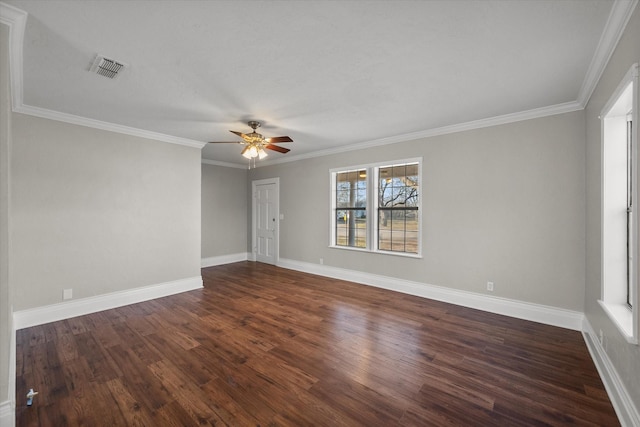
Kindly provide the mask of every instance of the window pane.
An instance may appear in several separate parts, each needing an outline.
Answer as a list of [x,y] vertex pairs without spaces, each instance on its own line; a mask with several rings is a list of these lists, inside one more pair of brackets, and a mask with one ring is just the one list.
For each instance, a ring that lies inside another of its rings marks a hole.
[[348,230],[345,224],[347,223],[343,222],[341,223],[337,223],[336,226],[336,245],[342,246],[346,246],[347,245],[348,237]]
[[418,165],[419,164],[415,163],[414,164],[410,164],[406,165],[406,176],[411,178],[415,183],[417,183],[418,169]]
[[335,197],[335,244],[341,246],[359,247],[366,248],[367,242],[366,243],[367,217],[366,213],[367,201],[367,176],[366,169],[361,170],[354,170],[335,173],[336,180]]
[[350,192],[348,191],[337,191],[336,196],[336,207],[339,208],[343,208],[350,207]]
[[404,178],[406,175],[406,169],[405,165],[401,165],[397,166],[394,166],[393,169],[393,178]]
[[392,241],[392,246],[391,251],[405,252],[405,248],[404,241],[397,239],[396,239]]
[[387,207],[390,202],[392,198],[392,193],[393,189],[391,185],[391,180],[385,180],[380,180],[379,189],[379,205],[382,207]]
[[394,187],[392,190],[392,195],[389,206],[393,206],[402,205],[404,204],[405,197],[406,195],[406,191],[405,187]]
[[377,220],[378,248],[382,250],[413,253],[418,253],[418,238],[419,228],[417,207],[419,206],[419,200],[418,163],[405,164],[381,167],[378,171],[379,176],[378,185],[378,216]]
[[392,173],[391,172],[392,168],[390,167],[380,167],[379,170],[378,174],[380,178],[380,180],[384,180],[392,177]]
[[344,182],[338,182],[337,185],[336,189],[339,191],[346,191],[348,192],[350,188],[347,180]]
[[358,171],[358,188],[361,189],[366,189],[367,177],[367,175],[366,170],[362,170]]
[[418,253],[418,232],[416,231],[407,231],[405,234],[405,251],[411,253]]
[[387,211],[381,211],[380,214],[378,234],[378,246],[380,250],[391,250],[391,221],[388,214],[391,212]]
[[365,248],[366,246],[366,228],[358,227],[355,230],[356,239],[355,240],[355,245],[356,247]]
[[366,237],[366,210],[362,209],[352,209],[344,212],[339,212],[339,217],[336,223],[336,245],[345,246],[366,248],[367,244]]
[[366,207],[366,189],[358,189],[357,192],[356,207]]

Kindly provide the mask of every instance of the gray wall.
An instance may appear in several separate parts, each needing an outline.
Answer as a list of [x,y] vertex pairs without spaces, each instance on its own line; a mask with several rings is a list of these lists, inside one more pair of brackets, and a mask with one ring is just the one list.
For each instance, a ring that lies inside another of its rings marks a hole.
[[[280,257],[317,264],[322,257],[326,265],[367,272],[473,292],[486,293],[486,281],[493,281],[496,289],[491,295],[579,311],[583,311],[585,262],[584,112],[580,111],[555,116],[311,159],[262,167],[250,171],[249,187],[252,180],[280,176],[280,212],[286,215],[280,226]],[[422,206],[423,259],[417,259],[328,248],[330,232],[330,204],[329,169],[412,157],[423,156]]]
[[247,213],[247,170],[206,164],[202,164],[202,258],[206,258],[247,252],[247,236],[248,232],[246,224]]
[[605,338],[605,349],[634,402],[640,402],[640,347],[628,344],[597,302],[601,295],[601,253],[602,249],[601,232],[601,211],[602,207],[601,190],[601,125],[598,116],[618,85],[633,63],[640,62],[640,8],[637,7],[629,22],[623,35],[586,108],[586,135],[587,139],[586,162],[586,282],[585,315],[595,331],[603,330]]
[[9,158],[11,110],[10,105],[10,92],[8,59],[9,37],[9,30],[6,25],[0,24],[0,403],[9,400],[9,366],[10,360],[9,355],[12,324],[11,297],[9,286],[8,265],[9,248],[8,244],[9,228],[8,220],[9,186],[8,182],[9,176]]
[[63,289],[72,288],[75,299],[200,276],[201,206],[200,150],[193,148],[155,141],[13,113],[12,199],[12,243],[11,264],[12,286],[15,291],[15,311],[61,302]]

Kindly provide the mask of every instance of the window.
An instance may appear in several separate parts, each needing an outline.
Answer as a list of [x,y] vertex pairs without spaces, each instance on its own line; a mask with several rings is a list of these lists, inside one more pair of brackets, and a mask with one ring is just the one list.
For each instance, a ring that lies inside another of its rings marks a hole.
[[638,333],[637,275],[638,245],[638,218],[635,206],[637,198],[637,131],[633,123],[637,120],[637,99],[638,69],[636,64],[631,69],[601,113],[602,127],[602,186],[603,190],[602,235],[602,292],[600,304],[629,342],[637,343]]
[[332,229],[331,246],[336,247],[413,256],[420,256],[420,203],[421,159],[410,159],[400,161],[361,166],[331,171],[332,199]]
[[377,219],[378,219],[377,235],[378,249],[397,252],[418,253],[418,163],[383,166],[377,169],[378,179]]
[[367,248],[367,173],[366,169],[339,172],[336,176],[335,207],[336,215],[335,238],[335,244],[339,246],[345,246],[363,248]]

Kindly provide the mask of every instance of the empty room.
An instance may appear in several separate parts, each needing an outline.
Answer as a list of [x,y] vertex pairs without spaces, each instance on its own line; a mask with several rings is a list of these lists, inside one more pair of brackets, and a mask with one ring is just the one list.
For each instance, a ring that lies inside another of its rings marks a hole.
[[637,0],[284,1],[130,0],[1,0],[0,5],[0,426],[529,426],[533,425],[640,426],[640,330],[638,286],[638,133],[640,14]]

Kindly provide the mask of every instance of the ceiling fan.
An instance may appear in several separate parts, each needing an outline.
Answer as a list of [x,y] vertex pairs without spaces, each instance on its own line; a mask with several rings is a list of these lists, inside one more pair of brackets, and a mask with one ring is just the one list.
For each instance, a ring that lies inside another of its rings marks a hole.
[[261,134],[256,132],[256,129],[261,126],[261,123],[257,121],[249,121],[248,125],[254,130],[250,133],[246,134],[231,130],[230,132],[241,137],[244,141],[214,141],[208,143],[239,143],[245,145],[245,147],[240,154],[249,160],[257,158],[262,159],[268,155],[265,149],[276,151],[282,153],[286,153],[290,151],[289,149],[272,144],[277,143],[294,142],[289,136],[285,136],[266,138]]

